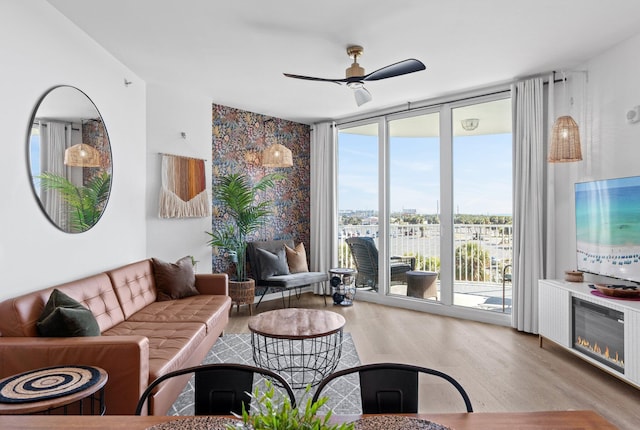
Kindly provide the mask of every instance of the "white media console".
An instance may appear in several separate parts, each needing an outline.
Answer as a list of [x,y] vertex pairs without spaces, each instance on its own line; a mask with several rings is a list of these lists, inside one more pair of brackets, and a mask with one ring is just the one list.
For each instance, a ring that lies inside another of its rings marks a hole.
[[[554,342],[594,365],[635,386],[640,388],[640,301],[622,300],[600,297],[592,294],[588,283],[579,283],[555,280],[539,280],[539,324],[540,346],[544,338]],[[624,368],[622,373],[596,360],[574,348],[573,329],[573,308],[572,301],[573,297],[598,305],[624,313]]]

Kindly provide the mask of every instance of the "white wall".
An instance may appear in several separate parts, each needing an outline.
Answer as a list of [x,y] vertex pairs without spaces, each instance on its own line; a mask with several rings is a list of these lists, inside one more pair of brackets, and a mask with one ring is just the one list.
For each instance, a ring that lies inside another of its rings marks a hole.
[[[0,148],[0,207],[0,299],[68,281],[146,257],[146,224],[145,220],[146,170],[145,83],[71,23],[48,3],[42,0],[20,1],[0,0],[0,127]],[[32,193],[28,168],[26,142],[30,118],[35,104],[49,88],[62,84],[74,86],[85,92],[93,101],[102,115],[111,141],[113,161],[113,187],[106,211],[98,224],[85,234],[66,234],[53,227],[41,211]],[[125,77],[134,83],[127,88],[123,84]]]
[[[167,261],[174,261],[186,255],[192,255],[198,260],[197,269],[198,273],[211,273],[211,247],[206,244],[208,237],[204,231],[211,231],[211,217],[182,219],[159,219],[158,214],[158,205],[161,182],[161,153],[205,159],[207,186],[211,203],[211,123],[212,105],[208,98],[186,94],[184,91],[177,91],[151,84],[147,88],[148,105],[147,109],[148,137],[147,160],[147,254]],[[180,132],[186,132],[186,140],[181,137]]]
[[550,166],[555,176],[556,227],[555,232],[556,268],[555,276],[549,273],[549,277],[563,278],[565,270],[576,270],[575,246],[574,186],[575,182],[618,177],[640,175],[640,123],[626,124],[626,111],[640,103],[640,34],[591,59],[583,69],[588,71],[586,124],[581,126],[583,161],[576,163],[566,163]]

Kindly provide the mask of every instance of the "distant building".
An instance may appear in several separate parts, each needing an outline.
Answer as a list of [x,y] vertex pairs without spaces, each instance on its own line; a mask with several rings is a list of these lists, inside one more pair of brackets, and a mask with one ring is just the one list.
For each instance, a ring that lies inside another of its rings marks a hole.
[[376,216],[371,216],[363,219],[363,224],[366,225],[377,225],[378,223],[378,217]]

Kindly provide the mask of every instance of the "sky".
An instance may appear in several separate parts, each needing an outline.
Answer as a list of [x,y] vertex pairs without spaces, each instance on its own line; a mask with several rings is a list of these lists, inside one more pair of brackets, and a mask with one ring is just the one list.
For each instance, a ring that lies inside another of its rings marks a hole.
[[[510,215],[512,211],[512,134],[498,134],[496,135],[464,136],[454,137],[454,212],[465,214]],[[395,138],[390,141],[390,203],[392,213],[414,208],[418,213],[433,214],[438,213],[440,201],[440,155],[438,138]],[[352,134],[340,133],[338,146],[339,178],[339,210],[378,210],[377,166],[378,160],[377,137]]]

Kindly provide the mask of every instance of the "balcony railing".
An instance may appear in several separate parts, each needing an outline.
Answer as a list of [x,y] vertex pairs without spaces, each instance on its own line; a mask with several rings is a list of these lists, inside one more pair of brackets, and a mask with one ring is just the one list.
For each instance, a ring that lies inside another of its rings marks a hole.
[[[468,295],[459,297],[461,303],[474,303],[473,307],[510,312],[511,298],[512,225],[480,225],[454,224],[454,305],[456,301],[456,295]],[[390,226],[390,236],[389,240],[391,256],[412,256],[416,258],[416,270],[440,272],[440,224],[395,224]],[[339,266],[355,268],[355,264],[351,257],[346,241],[347,237],[360,236],[372,237],[378,246],[378,225],[339,225]],[[462,300],[474,295],[480,297],[480,300]],[[391,288],[392,294],[399,289]]]

